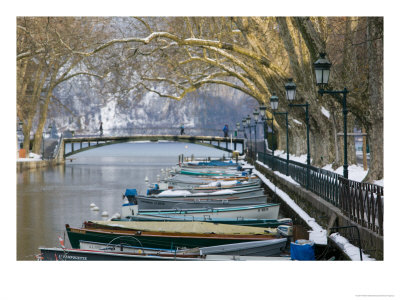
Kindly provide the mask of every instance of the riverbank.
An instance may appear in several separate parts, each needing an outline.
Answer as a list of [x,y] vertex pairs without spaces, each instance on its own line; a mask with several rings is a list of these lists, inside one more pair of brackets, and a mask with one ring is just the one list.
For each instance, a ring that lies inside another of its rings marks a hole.
[[42,168],[55,166],[64,163],[54,160],[26,160],[24,161],[17,161],[17,172],[20,172],[25,170]]

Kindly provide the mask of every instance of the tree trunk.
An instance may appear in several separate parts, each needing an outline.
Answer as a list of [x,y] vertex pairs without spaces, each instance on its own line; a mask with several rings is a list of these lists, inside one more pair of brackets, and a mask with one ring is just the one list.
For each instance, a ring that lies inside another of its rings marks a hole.
[[383,142],[383,75],[383,38],[378,38],[383,30],[383,18],[378,17],[368,18],[367,34],[368,46],[369,77],[368,80],[368,91],[371,110],[369,135],[370,139],[370,164],[369,171],[364,181],[371,182],[374,180],[378,180],[383,178]]

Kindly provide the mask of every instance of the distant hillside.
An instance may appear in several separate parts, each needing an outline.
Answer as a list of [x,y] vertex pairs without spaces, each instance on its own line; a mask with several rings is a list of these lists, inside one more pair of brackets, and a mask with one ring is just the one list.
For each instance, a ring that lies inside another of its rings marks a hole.
[[251,114],[254,108],[259,105],[255,100],[242,93],[228,87],[216,86],[201,89],[197,92],[189,94],[185,99],[178,101],[160,97],[152,93],[147,93],[140,100],[136,99],[128,105],[120,105],[118,97],[111,95],[107,98],[97,93],[95,89],[85,87],[85,83],[77,85],[68,85],[62,86],[56,90],[55,95],[58,100],[51,108],[50,117],[55,123],[58,131],[71,130],[89,132],[97,132],[101,120],[105,131],[115,132],[119,129],[134,128],[177,128],[183,123],[188,130],[192,128],[206,128],[222,130],[224,124],[228,124],[233,131],[236,123],[240,122],[244,116]]

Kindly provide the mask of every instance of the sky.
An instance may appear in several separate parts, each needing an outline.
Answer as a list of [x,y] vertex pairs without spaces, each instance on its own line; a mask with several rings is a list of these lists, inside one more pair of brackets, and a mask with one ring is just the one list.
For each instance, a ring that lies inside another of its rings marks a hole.
[[[398,208],[398,198],[395,194],[396,180],[399,167],[397,135],[399,104],[399,97],[395,90],[398,85],[397,71],[398,63],[398,11],[395,6],[396,1],[350,1],[338,0],[333,2],[313,1],[239,1],[235,0],[227,1],[204,0],[195,2],[172,0],[166,1],[137,1],[79,1],[73,0],[65,2],[20,0],[8,4],[2,8],[1,28],[2,44],[1,49],[3,69],[1,73],[3,116],[0,120],[3,131],[3,140],[0,155],[2,159],[2,187],[9,186],[3,194],[3,213],[2,224],[9,232],[0,249],[7,277],[3,282],[2,295],[12,293],[19,298],[52,299],[70,299],[79,293],[81,298],[88,297],[92,299],[110,299],[116,297],[170,298],[211,299],[265,299],[275,297],[282,299],[370,299],[369,295],[375,295],[373,299],[388,299],[383,295],[396,295],[392,299],[400,299],[400,290],[393,274],[399,261],[396,256],[398,228],[394,222]],[[221,262],[169,264],[153,263],[94,263],[89,265],[80,263],[55,263],[15,262],[16,256],[15,187],[15,156],[15,77],[11,74],[15,74],[15,17],[24,15],[51,16],[76,15],[89,16],[102,15],[106,16],[137,15],[148,16],[177,15],[263,15],[267,16],[312,15],[332,16],[345,15],[385,16],[385,22],[385,128],[385,223],[385,262],[260,262],[238,263]],[[5,142],[12,146],[4,148]]]

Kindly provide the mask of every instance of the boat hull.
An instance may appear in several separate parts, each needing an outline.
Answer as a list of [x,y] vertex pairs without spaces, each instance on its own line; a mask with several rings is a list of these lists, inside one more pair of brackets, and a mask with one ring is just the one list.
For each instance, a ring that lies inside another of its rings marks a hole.
[[180,199],[160,198],[139,196],[135,197],[140,209],[169,209],[200,208],[232,207],[238,206],[249,205],[265,204],[267,201],[267,197],[263,195],[262,196],[252,197],[227,197],[223,199],[212,199],[196,197],[188,197]]
[[88,251],[76,249],[67,249],[65,250],[61,248],[40,248],[42,260],[47,261],[128,261],[132,260],[137,261],[149,261],[176,260],[180,261],[181,260],[185,261],[190,260],[200,260],[199,258],[191,257],[174,257],[173,255],[169,256],[149,255],[114,253],[110,253],[102,251]]
[[149,220],[157,222],[173,221],[177,222],[188,221],[205,222],[209,222],[223,224],[243,226],[262,227],[276,228],[281,225],[292,225],[292,219],[281,219],[283,220],[275,219],[245,219],[237,218],[239,219],[229,218],[213,218],[206,216],[202,217],[198,217],[182,215],[183,216],[177,215],[138,215],[136,216],[132,216],[124,220],[129,221],[149,221]]
[[159,210],[155,209],[147,210],[139,210],[139,215],[144,216],[158,215],[159,216],[175,216],[186,217],[189,219],[192,217],[207,219],[212,219],[219,218],[240,220],[249,219],[277,219],[279,212],[280,204],[271,204],[249,205],[250,206],[227,207],[222,207],[206,209],[186,209],[176,210],[172,209],[168,210]]
[[252,241],[275,239],[275,235],[259,235],[232,235],[210,234],[202,234],[172,233],[159,233],[109,229],[110,230],[91,228],[83,228],[79,229],[70,227],[66,225],[67,234],[72,248],[80,248],[80,241],[89,241],[101,243],[119,244],[123,242],[124,243],[133,246],[138,246],[152,248],[172,249],[181,248],[190,248],[211,246],[236,243]]
[[158,194],[152,195],[146,197],[167,199],[184,200],[189,198],[200,199],[204,198],[211,199],[219,199],[227,197],[257,197],[264,196],[264,190],[261,188],[246,188],[248,189],[234,190],[229,189],[225,190],[215,190],[215,189],[210,192],[195,190],[197,191],[193,192],[186,190],[182,190],[178,189],[178,190],[173,189],[162,192]]

